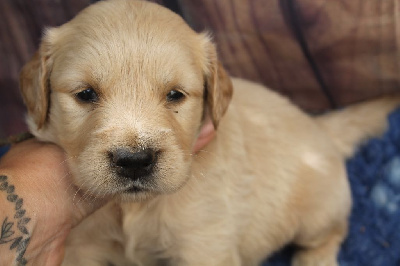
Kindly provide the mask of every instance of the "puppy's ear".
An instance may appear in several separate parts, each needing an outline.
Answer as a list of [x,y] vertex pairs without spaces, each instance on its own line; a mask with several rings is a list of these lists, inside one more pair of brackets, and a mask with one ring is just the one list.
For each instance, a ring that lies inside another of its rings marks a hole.
[[205,74],[205,82],[206,104],[210,116],[212,121],[215,128],[217,128],[221,118],[225,113],[228,107],[232,97],[233,90],[231,80],[229,76],[225,70],[222,65],[218,60],[216,50],[214,45],[210,41],[209,36],[203,35],[204,38],[207,38],[205,43],[206,51],[206,56],[207,64]]
[[49,80],[52,67],[51,45],[49,39],[49,30],[45,35],[39,49],[28,63],[25,64],[20,74],[20,87],[23,98],[28,111],[28,114],[33,120],[39,130],[46,122],[48,114],[49,105],[50,87]]

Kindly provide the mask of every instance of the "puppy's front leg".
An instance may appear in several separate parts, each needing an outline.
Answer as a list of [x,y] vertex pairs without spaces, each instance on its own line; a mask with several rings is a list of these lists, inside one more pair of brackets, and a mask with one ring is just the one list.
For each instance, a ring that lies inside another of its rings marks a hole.
[[[189,245],[188,248],[181,251],[181,255],[179,258],[173,259],[169,265],[187,266],[207,266],[211,265],[220,266],[241,266],[246,264],[242,262],[238,252],[235,248],[230,251],[221,251],[221,253],[216,254],[214,248],[221,248],[214,245],[211,240],[209,245],[205,250],[203,246],[201,253],[206,255],[200,255],[198,249],[193,245],[191,249]],[[207,251],[208,247],[211,250]],[[193,256],[189,255],[193,253]]]
[[112,202],[111,202],[88,217],[80,224],[72,230],[67,240],[64,260],[61,266],[76,266],[80,265],[91,266],[106,266],[113,265],[124,266],[133,265],[125,259],[123,244],[123,235],[120,224],[120,213],[118,205]]

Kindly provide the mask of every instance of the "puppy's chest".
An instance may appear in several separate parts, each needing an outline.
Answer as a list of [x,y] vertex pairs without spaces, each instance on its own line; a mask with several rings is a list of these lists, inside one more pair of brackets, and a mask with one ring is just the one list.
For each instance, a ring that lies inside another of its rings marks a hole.
[[149,207],[139,208],[125,212],[123,220],[123,230],[125,237],[125,253],[130,260],[132,262],[138,265],[167,265],[167,258],[175,257],[178,243],[179,243],[179,228],[182,229],[182,222],[175,218],[177,217],[170,208],[164,210],[159,206],[151,206]]

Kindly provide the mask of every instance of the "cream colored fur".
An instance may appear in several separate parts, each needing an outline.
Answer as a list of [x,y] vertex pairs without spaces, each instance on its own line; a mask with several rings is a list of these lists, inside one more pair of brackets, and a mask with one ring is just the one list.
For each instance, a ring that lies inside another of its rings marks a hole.
[[[217,59],[215,49],[206,34],[196,34],[175,14],[157,5],[139,1],[112,0],[100,2],[86,9],[70,22],[58,28],[48,30],[37,54],[24,68],[21,77],[21,87],[29,113],[28,124],[33,134],[42,140],[56,143],[65,150],[76,184],[92,196],[114,196],[114,200],[88,218],[72,231],[68,239],[64,265],[256,265],[290,241],[300,247],[293,260],[293,265],[337,265],[336,258],[339,246],[345,237],[351,201],[344,163],[345,156],[350,155],[357,143],[370,134],[379,132],[385,127],[384,118],[394,106],[394,101],[387,109],[388,100],[315,118],[305,114],[287,100],[262,86],[248,81],[228,77]],[[150,183],[130,182],[122,179],[112,171],[107,154],[113,148],[128,146],[134,150],[150,147],[159,149],[161,154]],[[192,150],[203,123],[209,115],[217,129],[216,138],[195,155]],[[100,100],[95,103],[81,103],[75,94],[88,87],[95,88]],[[184,101],[172,104],[165,101],[165,96],[172,89],[184,90],[186,96]],[[145,192],[132,193],[124,192],[132,185],[144,188]],[[376,113],[380,114],[370,121],[365,117]]]

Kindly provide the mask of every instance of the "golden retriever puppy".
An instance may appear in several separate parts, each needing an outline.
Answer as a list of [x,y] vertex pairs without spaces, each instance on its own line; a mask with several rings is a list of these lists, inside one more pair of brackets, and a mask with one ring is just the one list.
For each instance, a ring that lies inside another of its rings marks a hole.
[[[385,116],[394,106],[394,101],[380,101],[312,119],[281,96],[257,84],[229,77],[218,62],[215,48],[207,34],[199,34],[190,29],[179,16],[161,6],[143,1],[108,0],[90,6],[69,22],[60,27],[47,30],[39,50],[21,73],[21,88],[28,111],[27,121],[31,131],[37,138],[58,144],[65,150],[75,183],[86,193],[95,197],[112,196],[114,200],[88,218],[72,232],[68,240],[64,265],[255,265],[286,244],[291,242],[299,246],[292,265],[335,265],[338,249],[346,234],[351,201],[344,160],[358,142],[368,135],[380,132],[385,126]],[[213,127],[217,129],[215,138],[211,139]]]

